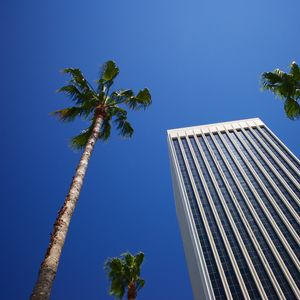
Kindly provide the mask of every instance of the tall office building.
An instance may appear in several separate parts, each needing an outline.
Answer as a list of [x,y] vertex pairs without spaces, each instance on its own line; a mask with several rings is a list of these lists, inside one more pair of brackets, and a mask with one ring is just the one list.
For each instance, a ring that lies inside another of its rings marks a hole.
[[212,299],[300,299],[300,177],[300,162],[259,118],[185,128],[168,130],[168,141],[176,208],[195,300]]

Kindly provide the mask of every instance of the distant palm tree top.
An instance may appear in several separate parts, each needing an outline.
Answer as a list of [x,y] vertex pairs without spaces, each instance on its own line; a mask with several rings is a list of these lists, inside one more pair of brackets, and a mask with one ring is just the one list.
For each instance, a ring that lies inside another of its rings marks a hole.
[[134,255],[128,252],[123,254],[122,253],[121,258],[116,257],[114,258],[109,258],[105,263],[105,270],[107,270],[109,279],[111,283],[110,290],[110,295],[111,295],[117,298],[122,299],[127,290],[127,299],[132,300],[136,299],[138,291],[144,286],[145,282],[140,276],[141,268],[144,258],[144,253],[140,252]]
[[275,95],[284,100],[284,106],[285,112],[288,118],[292,119],[296,119],[300,117],[300,106],[298,102],[300,98],[300,71],[299,67],[295,61],[293,61],[290,66],[290,73],[286,73],[280,69],[276,69],[272,72],[266,72],[262,74],[262,89],[269,90],[275,94]]

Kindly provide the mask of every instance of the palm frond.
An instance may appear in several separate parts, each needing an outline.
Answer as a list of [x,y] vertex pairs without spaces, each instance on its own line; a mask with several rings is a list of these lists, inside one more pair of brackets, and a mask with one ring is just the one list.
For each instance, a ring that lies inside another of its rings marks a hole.
[[74,137],[71,139],[70,146],[74,149],[79,150],[83,149],[86,145],[90,136],[91,136],[92,130],[93,123],[90,127],[84,130],[78,135]]
[[127,252],[125,253],[124,253],[121,255],[123,258],[125,262],[125,264],[129,266],[130,267],[134,264],[135,260],[135,258],[131,253]]
[[72,121],[77,117],[81,116],[84,112],[84,110],[80,107],[70,107],[62,109],[52,112],[51,114],[57,117],[60,121],[64,122],[68,122]]
[[143,108],[145,108],[151,104],[152,103],[151,96],[150,92],[148,88],[144,88],[143,90],[140,90],[136,97],[136,98],[139,103],[139,104],[143,106]]
[[144,89],[139,91],[137,95],[134,97],[129,97],[123,102],[126,104],[132,109],[134,110],[145,109],[152,103],[151,99],[151,95],[148,89],[146,88]]
[[119,299],[122,299],[125,293],[125,286],[117,279],[116,279],[111,282],[111,286],[109,294]]
[[106,139],[107,141],[110,136],[111,131],[111,127],[110,120],[106,119],[105,119],[102,124],[99,135],[99,139],[103,140],[105,141]]
[[262,74],[262,85],[263,89],[270,90],[272,90],[283,82],[284,78],[283,77],[282,71],[281,71],[277,69],[273,72],[266,72]]
[[115,91],[111,94],[110,98],[112,99],[118,104],[125,102],[126,100],[131,98],[135,96],[134,95],[133,91],[128,89],[129,90],[123,90]]
[[291,98],[289,98],[285,101],[284,105],[284,109],[288,118],[292,119],[292,120],[300,118],[300,106],[298,102]]
[[96,96],[89,91],[91,90],[88,90],[88,93],[84,92],[82,92],[73,84],[68,84],[70,85],[66,85],[58,89],[57,92],[60,92],[65,94],[70,97],[70,99],[76,103],[78,105],[79,105],[84,102],[88,101],[94,98]]
[[282,81],[282,78],[275,73],[271,72],[264,72],[262,75],[262,83],[265,85],[275,84],[276,83]]
[[119,73],[119,69],[114,61],[111,60],[104,63],[102,70],[101,77],[104,81],[112,81]]
[[122,264],[120,259],[118,258],[108,258],[105,263],[104,266],[104,268],[105,270],[111,272],[109,271],[120,272],[122,269]]
[[86,118],[95,111],[96,107],[100,104],[99,103],[98,99],[92,99],[90,100],[85,102],[80,105],[82,106],[80,106],[83,110],[83,116]]
[[144,258],[144,254],[143,252],[139,252],[139,253],[135,255],[135,261],[137,266],[140,267],[143,262]]
[[105,63],[104,64],[100,73],[100,78],[96,82],[98,85],[98,89],[97,87],[98,93],[99,93],[109,89],[110,87],[113,83],[113,81],[119,73],[119,69],[114,61],[110,60]]
[[123,265],[122,261],[118,258],[109,258],[105,263],[104,269],[108,272],[108,276],[111,282],[110,291],[110,295],[112,295],[120,299],[124,296],[126,285],[127,287],[127,282],[124,281],[124,272]]
[[112,114],[114,118],[115,116],[114,122],[116,125],[117,129],[118,129],[121,136],[126,137],[130,137],[133,135],[134,131],[134,130],[131,125],[127,120],[127,114],[126,110],[123,109],[118,107],[114,107],[112,111]]
[[294,80],[296,81],[300,81],[300,69],[298,65],[294,60],[291,64],[291,67],[290,72],[293,77]]
[[75,68],[64,68],[62,72],[66,74],[67,74],[71,75],[71,79],[70,82],[74,84],[81,92],[83,91],[87,92],[86,91],[90,90],[90,87],[87,81],[80,70],[81,69]]
[[97,101],[96,100],[92,100],[83,103],[79,106],[70,107],[58,110],[51,113],[53,115],[57,117],[60,121],[65,122],[69,122],[73,121],[76,117],[82,117],[83,119],[87,119],[94,111],[97,105]]
[[57,90],[59,92],[65,93],[67,95],[73,100],[77,100],[79,98],[77,97],[81,95],[81,93],[77,87],[75,85],[71,84],[69,85],[67,85],[62,87]]
[[132,136],[134,132],[134,130],[130,123],[127,121],[122,121],[124,120],[120,121],[119,122],[117,126],[117,128],[120,132],[120,135],[127,138]]
[[290,97],[293,92],[293,81],[290,75],[285,73],[282,71],[278,69],[277,69],[273,72],[271,72],[263,73],[262,77],[262,81],[263,89],[265,90],[269,90],[279,97],[282,98]]
[[137,279],[136,282],[136,286],[138,291],[139,290],[144,287],[145,283],[145,280],[141,279]]

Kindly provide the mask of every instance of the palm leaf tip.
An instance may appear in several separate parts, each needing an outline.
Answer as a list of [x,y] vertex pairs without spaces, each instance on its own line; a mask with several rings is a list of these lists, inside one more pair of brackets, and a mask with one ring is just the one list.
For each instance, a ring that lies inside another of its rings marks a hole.
[[61,73],[70,74],[74,76],[77,76],[81,74],[82,74],[80,70],[81,69],[75,68],[65,68],[61,71],[63,72]]
[[102,70],[101,79],[104,81],[112,81],[119,73],[119,69],[114,61],[110,60],[105,63]]
[[294,80],[299,81],[300,81],[300,69],[298,65],[294,60],[291,64],[291,67],[290,72],[294,78]]
[[139,252],[135,257],[136,262],[138,266],[142,266],[141,265],[143,262],[144,258],[144,254],[143,252]]

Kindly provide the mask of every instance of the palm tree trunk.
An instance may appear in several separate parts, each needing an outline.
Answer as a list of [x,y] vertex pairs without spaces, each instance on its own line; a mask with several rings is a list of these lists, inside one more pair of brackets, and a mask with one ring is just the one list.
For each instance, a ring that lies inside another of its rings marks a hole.
[[135,283],[136,282],[132,281],[128,284],[128,285],[127,289],[128,287],[127,296],[128,300],[135,300],[137,296],[137,292]]
[[92,133],[88,140],[74,176],[67,196],[63,205],[58,214],[51,236],[49,245],[44,259],[40,267],[38,278],[30,298],[32,300],[46,300],[50,298],[52,285],[55,278],[61,254],[68,230],[71,218],[78,200],[81,189],[88,164],[90,158],[99,134],[103,119],[102,115],[98,114],[95,121]]

